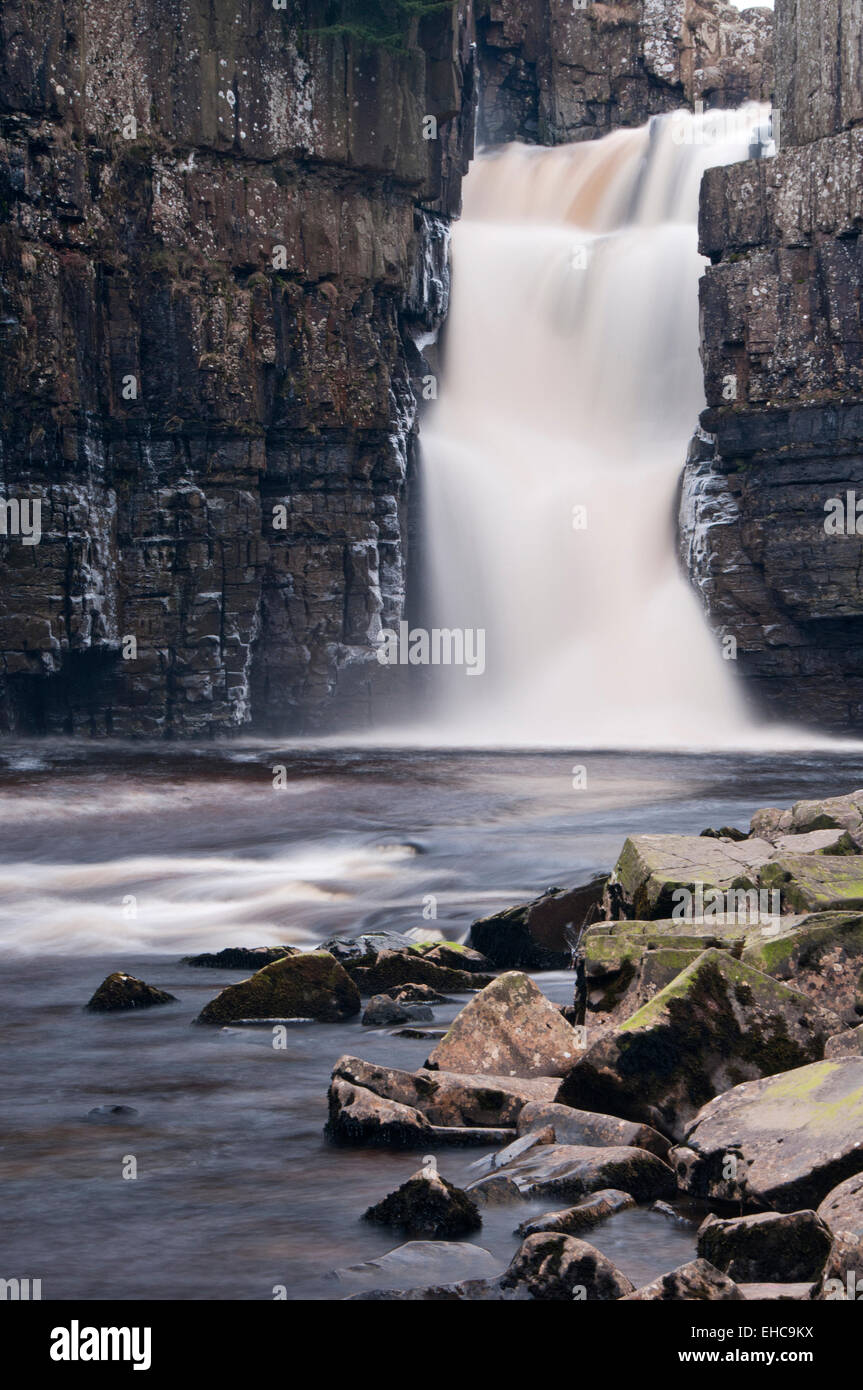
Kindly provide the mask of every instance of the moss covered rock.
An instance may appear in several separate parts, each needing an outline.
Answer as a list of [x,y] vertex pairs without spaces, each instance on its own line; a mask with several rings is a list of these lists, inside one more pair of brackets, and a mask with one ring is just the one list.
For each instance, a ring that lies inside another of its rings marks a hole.
[[230,970],[249,970],[256,971],[276,961],[292,955],[300,954],[298,948],[284,945],[271,947],[229,947],[216,952],[200,954],[183,958],[181,963],[197,968],[218,968]]
[[291,956],[275,961],[243,981],[227,987],[201,1011],[198,1022],[212,1024],[226,1024],[247,1018],[309,1018],[329,1022],[343,1020],[360,1012],[360,997],[356,986],[343,967],[328,952],[314,951]]
[[590,1046],[566,1077],[556,1098],[559,1103],[613,1114],[649,1124],[679,1140],[699,1109],[712,1097],[745,1080],[794,1068],[820,1057],[837,1020],[800,993],[735,959],[727,951],[712,949],[701,954],[697,960],[622,1025]]
[[387,993],[399,987],[410,984],[426,984],[438,991],[460,993],[478,990],[491,982],[492,976],[475,971],[444,966],[426,958],[423,950],[413,947],[405,951],[386,950],[380,951],[371,965],[356,966],[350,960],[347,964],[352,978],[363,997]]
[[135,1010],[176,1002],[176,997],[164,991],[150,985],[131,975],[118,971],[108,976],[97,989],[85,1007],[88,1012],[107,1012]]
[[537,1076],[564,1075],[572,1066],[578,1053],[578,1036],[529,976],[520,972],[508,972],[487,985],[458,1015],[442,1040],[431,1053],[428,1066],[462,1073],[486,1073],[494,1075]]
[[769,892],[776,891],[780,894],[783,912],[807,913],[854,909],[863,909],[863,856],[813,854],[807,855],[782,853],[761,868],[759,885]]
[[715,1098],[695,1117],[686,1134],[685,1143],[671,1153],[682,1188],[694,1195],[718,1200],[744,1202],[784,1212],[817,1207],[838,1184],[863,1170],[863,1058],[819,1062],[738,1086]]
[[774,847],[765,840],[755,838],[738,842],[683,835],[635,835],[626,840],[609,882],[609,899],[620,901],[626,910],[620,915],[635,919],[651,919],[671,917],[682,901],[676,895],[682,888],[694,894],[699,887],[724,891],[734,888],[750,889],[756,886],[760,869],[774,854]]

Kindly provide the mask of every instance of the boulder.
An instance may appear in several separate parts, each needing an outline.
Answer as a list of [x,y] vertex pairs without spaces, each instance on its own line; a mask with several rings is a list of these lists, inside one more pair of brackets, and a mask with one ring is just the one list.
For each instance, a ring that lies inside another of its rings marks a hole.
[[426,960],[445,968],[478,973],[494,971],[495,965],[478,951],[464,944],[444,942],[433,946],[423,953]]
[[196,968],[215,968],[220,969],[257,971],[265,966],[285,957],[300,954],[299,948],[285,945],[280,946],[240,947],[228,947],[216,952],[183,957],[181,963]]
[[748,931],[742,958],[743,962],[787,982],[836,1013],[855,1017],[854,1007],[859,995],[860,976],[863,965],[863,917],[858,913],[829,912],[805,915],[801,918],[782,918],[777,923],[757,925]]
[[553,1144],[555,1140],[554,1131],[547,1126],[518,1136],[494,1153],[484,1156],[470,1165],[470,1172],[476,1176],[493,1172],[510,1164],[537,1146],[545,1144]]
[[663,990],[613,1032],[597,1040],[578,1061],[564,1080],[555,1100],[562,1104],[614,1114],[650,1125],[680,1140],[693,1115],[712,1097],[745,1080],[786,1070],[822,1057],[824,1044],[837,1022],[802,994],[733,958],[728,952],[713,949],[706,951]]
[[830,1037],[825,1046],[825,1058],[831,1059],[836,1058],[863,1056],[863,1024]]
[[530,1077],[564,1075],[572,1066],[578,1052],[577,1035],[529,976],[519,972],[508,972],[487,985],[457,1016],[444,1038],[430,1054],[427,1066],[459,1072]]
[[441,1239],[454,1239],[480,1229],[482,1222],[478,1207],[469,1195],[449,1182],[436,1172],[421,1170],[380,1202],[368,1208],[364,1214],[364,1220],[404,1230],[412,1235]]
[[500,1280],[502,1288],[522,1287],[536,1300],[569,1300],[614,1301],[633,1290],[633,1285],[608,1258],[585,1241],[564,1234],[541,1232],[526,1238]]
[[832,1189],[818,1207],[818,1215],[834,1233],[846,1232],[863,1238],[863,1172],[855,1174]]
[[745,1201],[786,1212],[818,1207],[834,1187],[863,1169],[863,1057],[819,1062],[786,1073],[742,1084],[718,1096],[701,1110],[689,1127],[684,1145],[672,1151],[669,1160],[675,1164],[681,1186],[694,1196],[723,1201]]
[[363,997],[384,993],[408,984],[427,984],[437,991],[461,993],[478,990],[491,983],[493,977],[475,971],[455,969],[443,966],[425,958],[421,951],[413,949],[405,951],[384,950],[379,952],[373,964],[358,967],[348,961],[351,976]]
[[676,1185],[671,1168],[653,1154],[631,1147],[600,1148],[557,1144],[538,1146],[492,1176],[470,1184],[467,1190],[473,1194],[501,1180],[513,1186],[521,1200],[557,1198],[572,1202],[601,1189],[614,1188],[629,1193],[638,1203],[675,1196]]
[[332,937],[320,945],[317,949],[333,955],[341,964],[355,966],[372,964],[382,951],[400,951],[415,950],[417,944],[411,936],[391,931],[381,931],[362,934],[354,938],[340,937]]
[[607,879],[601,876],[582,886],[571,889],[550,888],[539,898],[475,921],[468,932],[467,944],[480,952],[498,969],[551,970],[570,968],[572,961],[572,950],[585,919],[599,907]]
[[738,842],[683,835],[637,835],[627,838],[609,881],[607,899],[611,908],[619,901],[626,909],[621,915],[634,919],[671,918],[684,901],[675,893],[684,888],[694,895],[698,888],[727,890],[732,888],[746,890],[756,888],[760,871],[773,855],[775,848],[764,839],[752,838]]
[[86,1010],[92,1012],[103,1012],[126,1011],[168,1004],[177,1001],[175,996],[148,984],[135,977],[124,972],[118,971],[111,974],[102,982],[85,1006]]
[[811,1297],[817,1301],[863,1301],[863,1236],[842,1230],[835,1237],[819,1282]]
[[328,1092],[329,1116],[324,1133],[331,1143],[344,1146],[369,1146],[411,1149],[428,1146],[435,1135],[427,1119],[416,1109],[385,1098],[364,1087],[352,1084],[339,1078],[334,1078]]
[[832,1238],[829,1228],[812,1210],[789,1213],[768,1212],[728,1219],[709,1215],[698,1230],[697,1254],[738,1283],[789,1282],[813,1282],[820,1277],[830,1251]]
[[404,1004],[414,1003],[434,1005],[445,1004],[452,1002],[448,997],[438,992],[426,984],[413,983],[405,985],[393,987],[385,993],[396,1002]]
[[555,1142],[568,1145],[607,1147],[631,1146],[643,1149],[665,1159],[670,1149],[670,1141],[649,1126],[621,1119],[614,1116],[580,1110],[556,1103],[532,1102],[522,1108],[518,1118],[518,1129],[520,1134],[551,1128]]
[[845,795],[817,800],[799,801],[789,810],[765,808],[756,812],[751,821],[751,834],[775,843],[783,837],[792,834],[806,834],[820,830],[845,831],[858,848],[863,847],[863,790]]
[[859,856],[837,855],[780,853],[760,870],[759,886],[769,892],[779,891],[783,912],[805,913],[863,909],[863,860],[858,863]]
[[[352,1089],[391,1102],[419,1118],[419,1132],[429,1134],[428,1125],[452,1130],[502,1128],[510,1131],[503,1139],[515,1137],[514,1127],[523,1106],[533,1101],[550,1099],[558,1084],[555,1078],[474,1077],[421,1069],[414,1073],[380,1066],[346,1055],[338,1060],[333,1072],[329,1096],[329,1121],[325,1132],[329,1138],[341,1143],[362,1143],[366,1141],[354,1124],[356,1101],[350,1101],[350,1113],[342,1120],[341,1112]],[[397,1126],[392,1132],[397,1147],[403,1147]],[[363,1099],[363,1107],[369,1111],[370,1101]],[[374,1142],[388,1142],[385,1137]]]
[[568,1208],[550,1212],[520,1224],[516,1233],[524,1237],[544,1232],[551,1232],[569,1235],[578,1235],[592,1228],[609,1217],[623,1211],[635,1208],[636,1202],[629,1194],[615,1189],[600,1189]]
[[579,972],[583,993],[582,1002],[585,1012],[614,1013],[625,1018],[634,1012],[674,979],[705,950],[714,947],[741,950],[745,940],[746,926],[720,923],[705,925],[674,919],[661,919],[654,921],[614,921],[597,924],[584,931],[577,958],[584,965]]
[[624,1297],[623,1301],[743,1301],[744,1295],[733,1281],[703,1258],[698,1258],[664,1275]]
[[424,1004],[410,1004],[397,1002],[387,995],[376,995],[370,999],[362,1015],[361,1023],[366,1026],[392,1026],[413,1021],[418,1022],[432,1021],[434,1016],[431,1008]]
[[209,1024],[225,1024],[248,1018],[309,1018],[327,1022],[340,1021],[358,1013],[361,1007],[358,989],[343,967],[328,952],[314,951],[286,957],[266,966],[245,980],[227,987],[202,1009],[197,1022]]

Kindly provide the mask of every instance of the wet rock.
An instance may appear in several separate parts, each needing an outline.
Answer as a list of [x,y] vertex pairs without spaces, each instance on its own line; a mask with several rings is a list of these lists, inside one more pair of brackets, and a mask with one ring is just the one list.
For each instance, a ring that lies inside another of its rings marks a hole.
[[432,1021],[434,1016],[432,1010],[428,1005],[400,1003],[395,1001],[388,995],[375,995],[368,1003],[362,1016],[361,1023],[366,1026],[392,1026],[412,1021],[421,1022]]
[[513,907],[474,922],[468,934],[468,945],[480,952],[496,967],[501,969],[552,970],[570,968],[572,961],[572,948],[585,919],[601,902],[606,876],[602,876],[581,887],[565,890],[554,888],[531,902]]
[[699,1228],[697,1248],[699,1255],[738,1283],[813,1282],[821,1276],[832,1244],[829,1228],[812,1210],[789,1213],[770,1212],[724,1220],[710,1214]]
[[363,997],[392,992],[395,988],[410,984],[427,984],[437,991],[461,993],[481,989],[491,982],[492,977],[475,971],[453,969],[439,965],[429,960],[419,950],[401,951],[384,950],[378,953],[373,965],[356,967],[349,961],[351,976]]
[[849,1231],[840,1231],[835,1236],[819,1283],[811,1295],[815,1301],[863,1301],[863,1236]]
[[307,1018],[328,1022],[341,1021],[360,1012],[360,998],[356,986],[342,966],[328,952],[314,951],[286,957],[266,966],[245,980],[227,987],[202,1010],[197,1022],[209,1024],[225,1024],[240,1019],[269,1018]]
[[373,964],[382,951],[403,951],[415,949],[416,944],[410,936],[390,931],[368,932],[354,938],[333,937],[321,944],[317,949],[331,954],[343,965],[352,967]]
[[647,1125],[621,1119],[615,1116],[581,1110],[555,1103],[533,1102],[524,1106],[518,1118],[519,1134],[526,1134],[537,1129],[551,1128],[556,1143],[583,1146],[610,1147],[629,1146],[643,1149],[665,1159],[670,1149],[670,1141]]
[[503,1288],[522,1286],[535,1300],[570,1300],[613,1301],[632,1291],[633,1285],[608,1258],[586,1242],[568,1235],[544,1232],[529,1236],[524,1241],[500,1280]]
[[196,968],[218,968],[232,970],[244,969],[254,971],[285,957],[300,954],[299,948],[284,945],[272,947],[228,947],[214,953],[203,953],[182,958],[181,963]]
[[364,1220],[404,1230],[412,1235],[440,1239],[454,1239],[480,1229],[482,1222],[478,1207],[470,1196],[437,1173],[421,1170],[380,1202],[367,1209]]
[[704,1259],[698,1258],[666,1274],[626,1296],[626,1301],[743,1301],[744,1295],[734,1282]]
[[400,1029],[396,1032],[395,1036],[408,1038],[414,1040],[436,1041],[442,1038],[445,1034],[446,1030],[442,1028],[405,1027]]
[[863,1172],[855,1174],[831,1190],[818,1207],[817,1214],[829,1227],[835,1233],[844,1231],[863,1238]]
[[685,1144],[670,1153],[682,1188],[693,1195],[722,1201],[745,1201],[786,1212],[818,1207],[834,1187],[863,1169],[863,1058],[820,1062],[735,1087],[714,1099],[695,1117],[686,1134]]
[[510,1164],[538,1145],[555,1143],[554,1132],[549,1125],[514,1138],[495,1153],[485,1156],[470,1165],[470,1173],[476,1177],[493,1172]]
[[576,1033],[527,974],[508,972],[485,987],[458,1015],[444,1038],[430,1054],[428,1066],[459,1072],[530,1077],[537,1076],[563,1075],[569,1070],[577,1054]]
[[439,993],[427,984],[409,984],[395,987],[385,992],[395,1002],[404,1004],[413,1003],[423,1003],[431,1005],[445,1004],[454,1002],[446,996]]
[[613,1189],[601,1189],[583,1198],[575,1205],[561,1210],[550,1212],[520,1224],[517,1229],[518,1234],[525,1237],[544,1232],[578,1235],[592,1228],[609,1217],[623,1211],[635,1208],[637,1202],[627,1193]]
[[87,1115],[87,1120],[94,1123],[124,1123],[129,1122],[137,1117],[139,1112],[136,1108],[121,1104],[105,1104],[92,1108]]
[[484,955],[466,945],[444,942],[424,952],[424,958],[428,961],[446,968],[477,973],[491,973],[495,967]]
[[[430,1124],[439,1127],[514,1128],[522,1108],[532,1101],[550,1099],[557,1085],[555,1078],[522,1078],[461,1075],[424,1069],[412,1072],[380,1066],[346,1055],[338,1060],[333,1072],[333,1083],[339,1081],[361,1088],[422,1114]],[[331,1123],[333,1117],[331,1097]]]
[[125,1011],[145,1008],[177,1002],[175,996],[148,984],[124,972],[117,971],[108,976],[97,989],[85,1007],[89,1012],[106,1012]]
[[613,1188],[627,1192],[639,1203],[675,1196],[676,1186],[672,1169],[654,1155],[638,1149],[620,1147],[598,1148],[557,1144],[538,1147],[489,1178],[481,1178],[467,1188],[472,1195],[502,1178],[514,1184],[522,1199],[541,1199],[557,1197],[573,1202],[600,1189]]
[[329,1116],[324,1132],[330,1143],[345,1146],[371,1146],[404,1149],[413,1149],[427,1146],[433,1137],[433,1131],[427,1119],[415,1108],[387,1099],[364,1087],[353,1084],[335,1076],[328,1092]]
[[558,1103],[611,1113],[648,1124],[680,1140],[689,1121],[710,1098],[747,1079],[793,1068],[820,1057],[836,1019],[784,984],[737,961],[726,951],[709,949],[652,1000],[618,1028],[592,1045],[570,1071],[556,1096]]

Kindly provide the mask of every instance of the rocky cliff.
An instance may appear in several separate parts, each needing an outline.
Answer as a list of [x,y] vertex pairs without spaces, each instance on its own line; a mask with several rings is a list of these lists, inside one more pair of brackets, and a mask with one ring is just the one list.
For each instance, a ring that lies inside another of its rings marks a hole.
[[631,0],[627,3],[606,3],[596,0],[478,0],[477,41],[482,78],[477,137],[490,145],[515,140],[543,144],[597,138],[621,126],[638,126],[652,116],[702,101],[706,107],[735,107],[747,100],[770,100],[773,87],[772,52],[773,15],[769,9],[755,8],[743,12],[719,0]]
[[702,342],[709,410],[684,481],[683,533],[691,571],[717,628],[736,641],[740,667],[759,703],[775,718],[795,717],[831,730],[853,732],[863,716],[863,594],[859,573],[863,504],[863,337],[861,323],[863,196],[863,13],[858,0],[776,0],[776,66],[781,149],[775,159],[710,171],[702,187],[701,243],[712,264],[702,283]]
[[[326,5],[319,0],[147,0],[130,7],[107,0],[6,0],[0,19],[0,468],[6,536],[0,536],[0,728],[164,736],[222,731],[243,724],[314,729],[336,707],[344,720],[367,717],[374,672],[373,636],[402,613],[406,583],[409,479],[421,359],[414,342],[437,326],[448,302],[447,222],[459,207],[460,179],[471,153],[474,80],[470,0],[422,8],[391,0]],[[12,505],[26,501],[41,508],[38,545]]]

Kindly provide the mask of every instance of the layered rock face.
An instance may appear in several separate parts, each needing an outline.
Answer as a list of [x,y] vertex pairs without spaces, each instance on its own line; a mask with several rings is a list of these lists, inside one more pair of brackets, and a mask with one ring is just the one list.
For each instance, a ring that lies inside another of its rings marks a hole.
[[861,594],[857,496],[863,503],[863,342],[861,336],[863,185],[863,88],[859,58],[863,38],[863,13],[856,0],[777,0],[777,101],[781,119],[780,151],[774,159],[708,171],[702,188],[701,245],[713,263],[702,281],[702,341],[708,408],[685,478],[682,519],[688,565],[716,627],[736,640],[740,669],[759,702],[773,717],[794,717],[831,730],[851,731],[863,715],[863,598]]
[[492,145],[514,140],[543,144],[598,138],[619,127],[642,125],[649,117],[702,101],[706,107],[736,107],[748,99],[769,100],[773,87],[772,52],[773,15],[769,9],[740,10],[719,0],[631,0],[627,3],[603,3],[599,0],[480,0],[477,10],[477,38],[482,79],[478,127],[479,140]]
[[249,722],[286,728],[317,728],[326,702],[344,721],[366,718],[375,674],[374,636],[402,615],[406,579],[407,491],[421,359],[413,340],[436,329],[447,303],[447,222],[459,207],[460,179],[472,151],[473,95],[470,0],[410,20],[396,43],[319,31],[334,9],[318,0],[143,0],[133,8],[97,0],[9,0],[0,18],[0,287],[3,500],[41,505],[38,539],[7,506],[0,544],[0,729],[164,735],[222,731]]

